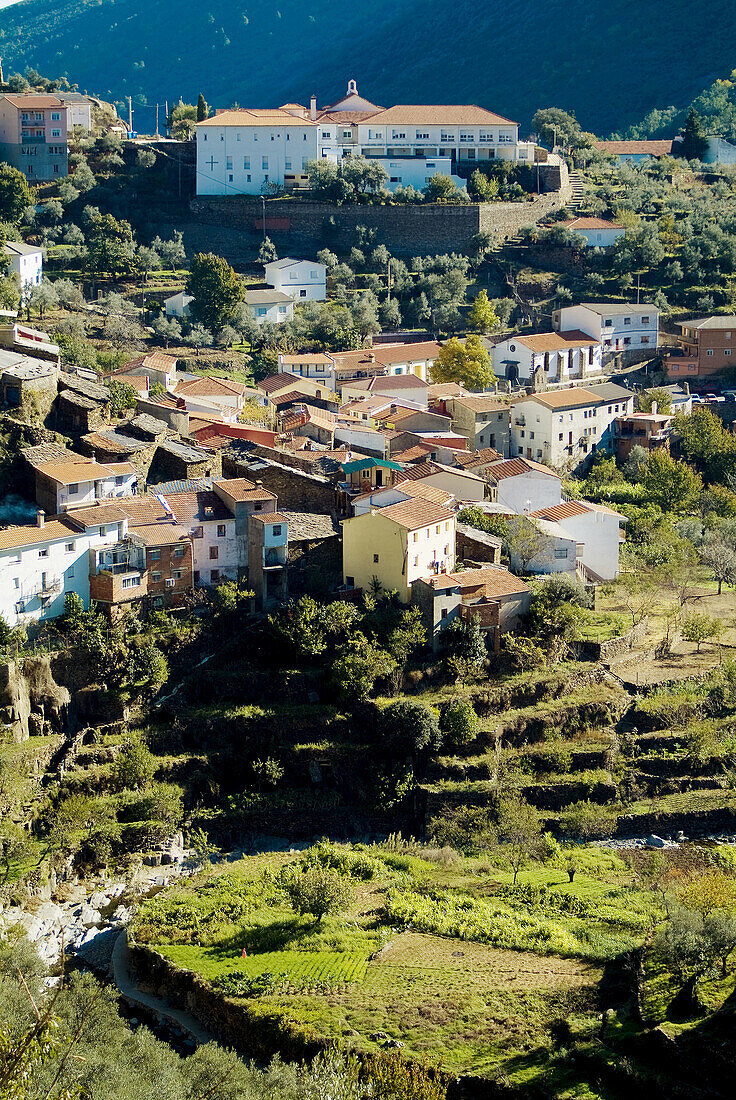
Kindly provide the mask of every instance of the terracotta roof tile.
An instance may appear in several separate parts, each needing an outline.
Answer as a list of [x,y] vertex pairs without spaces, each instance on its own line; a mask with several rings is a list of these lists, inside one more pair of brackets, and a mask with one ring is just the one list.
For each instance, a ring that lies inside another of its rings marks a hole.
[[385,507],[378,510],[378,514],[409,530],[415,530],[449,520],[454,520],[454,514],[444,507],[432,502],[414,498]]
[[559,475],[549,468],[533,460],[520,457],[504,460],[491,465],[487,472],[493,480],[499,481],[509,477],[520,476],[531,471],[535,471],[561,480]]
[[79,534],[79,526],[75,525],[71,516],[59,515],[45,520],[43,527],[39,527],[34,524],[10,526],[0,532],[0,551],[4,550],[44,544],[50,542],[69,538]]

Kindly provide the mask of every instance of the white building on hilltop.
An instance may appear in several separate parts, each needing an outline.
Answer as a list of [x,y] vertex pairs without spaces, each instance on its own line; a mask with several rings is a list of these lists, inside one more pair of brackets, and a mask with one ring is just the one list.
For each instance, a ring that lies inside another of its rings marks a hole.
[[4,246],[4,252],[9,273],[17,275],[22,290],[41,283],[43,272],[43,253],[40,247],[22,242],[7,241]]
[[459,166],[476,167],[498,159],[532,164],[534,159],[534,143],[519,141],[518,124],[476,105],[399,105],[386,109],[359,96],[355,81],[349,81],[346,96],[330,106],[319,109],[313,96],[308,109],[299,104],[286,104],[277,109],[245,108],[222,110],[197,125],[197,195],[265,194],[273,184],[287,189],[305,183],[308,161],[324,159],[336,162],[356,154],[382,163],[390,180],[388,186],[410,185],[422,188],[436,173],[453,176]]

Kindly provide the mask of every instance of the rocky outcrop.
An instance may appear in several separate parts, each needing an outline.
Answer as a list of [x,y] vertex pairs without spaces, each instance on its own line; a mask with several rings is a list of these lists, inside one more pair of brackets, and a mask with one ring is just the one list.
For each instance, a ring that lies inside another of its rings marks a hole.
[[29,657],[0,663],[0,719],[6,728],[12,730],[14,740],[19,742],[27,739],[31,734],[41,735],[53,732],[63,732],[66,727],[67,713],[71,697],[67,688],[59,686],[54,679],[48,657]]

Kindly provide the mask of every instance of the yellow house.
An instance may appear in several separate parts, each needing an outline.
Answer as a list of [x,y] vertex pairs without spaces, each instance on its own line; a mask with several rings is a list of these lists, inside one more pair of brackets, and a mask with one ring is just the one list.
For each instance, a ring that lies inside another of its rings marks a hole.
[[408,604],[411,598],[411,586],[414,580],[453,570],[455,562],[455,515],[445,507],[427,500],[409,499],[353,517],[343,521],[343,579],[346,587],[369,589],[376,580],[385,591],[396,591],[401,601]]

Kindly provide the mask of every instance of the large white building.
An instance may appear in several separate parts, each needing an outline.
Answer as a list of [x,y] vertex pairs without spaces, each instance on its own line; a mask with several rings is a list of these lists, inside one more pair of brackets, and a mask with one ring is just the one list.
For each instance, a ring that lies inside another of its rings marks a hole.
[[321,159],[337,162],[353,154],[380,161],[386,170],[391,188],[404,184],[423,188],[435,174],[453,175],[458,165],[474,167],[497,159],[534,163],[534,142],[519,142],[518,124],[476,105],[399,105],[385,109],[360,96],[354,80],[349,81],[346,96],[333,105],[318,110],[314,96],[308,109],[299,104],[286,104],[277,109],[241,108],[220,111],[197,125],[197,195],[265,194],[272,185],[289,188],[305,182],[308,161]]
[[573,470],[582,464],[593,451],[601,449],[612,453],[615,443],[614,425],[617,418],[633,412],[634,394],[612,382],[598,385],[570,388],[532,394],[513,402],[511,408],[511,455],[529,458],[557,469]]
[[650,303],[639,304],[625,303],[583,303],[556,310],[552,316],[553,328],[560,333],[574,328],[587,334],[602,345],[604,356],[623,351],[655,350],[658,346],[659,327],[659,308]]

